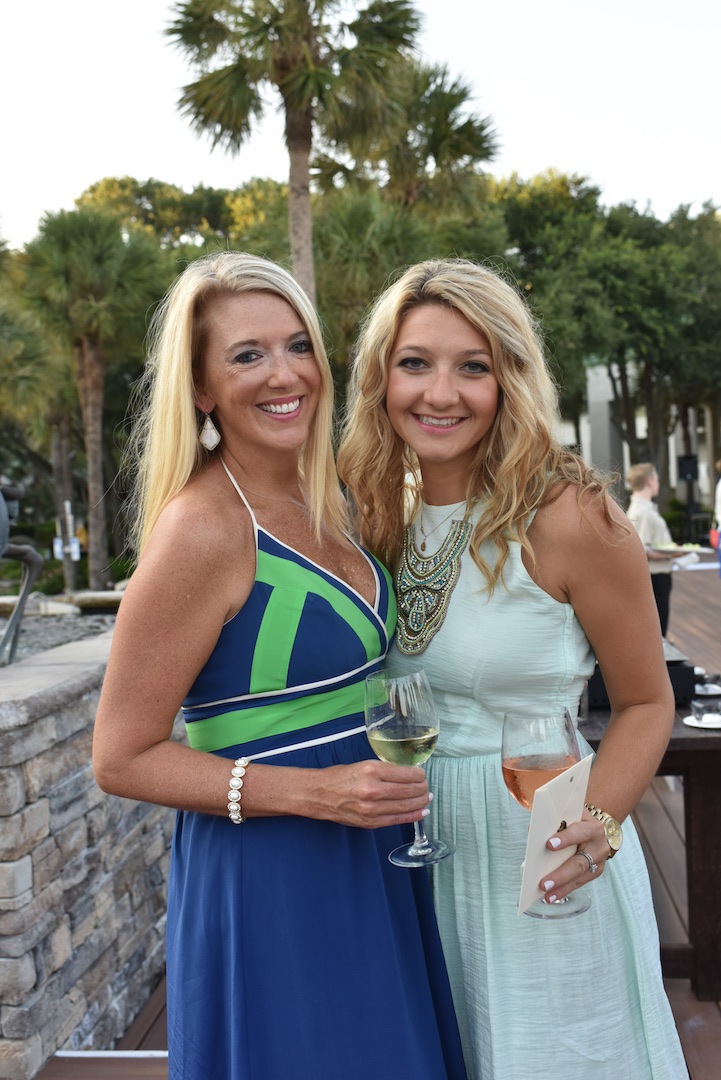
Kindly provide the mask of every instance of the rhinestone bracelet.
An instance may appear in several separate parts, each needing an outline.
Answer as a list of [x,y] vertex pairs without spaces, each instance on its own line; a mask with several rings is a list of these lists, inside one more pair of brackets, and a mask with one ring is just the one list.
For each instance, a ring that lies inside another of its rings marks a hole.
[[242,788],[244,784],[243,778],[250,763],[248,758],[243,757],[235,760],[230,779],[228,795],[228,808],[230,820],[235,824],[243,823],[246,819],[241,815],[241,806]]

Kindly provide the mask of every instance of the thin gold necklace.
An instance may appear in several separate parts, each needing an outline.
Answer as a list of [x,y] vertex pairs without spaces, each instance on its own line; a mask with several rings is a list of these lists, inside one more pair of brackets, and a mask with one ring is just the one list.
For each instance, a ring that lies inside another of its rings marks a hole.
[[[305,503],[293,498],[292,496],[283,497],[271,496],[263,493],[259,493],[250,488],[245,484],[238,484],[242,491],[252,494],[257,498],[261,498],[270,501],[281,503],[290,503],[299,507],[307,513],[311,512]],[[232,453],[226,448],[226,452],[232,459],[236,465],[240,470],[240,466]],[[221,459],[225,465],[222,454]]]
[[421,513],[418,522],[422,538],[420,548],[421,552],[425,553],[425,542],[429,537],[433,536],[434,532],[447,522],[449,518],[458,513],[461,508],[467,503],[464,498],[461,502],[457,502],[449,514],[439,520],[439,522],[426,532],[423,526],[423,503],[421,506]]

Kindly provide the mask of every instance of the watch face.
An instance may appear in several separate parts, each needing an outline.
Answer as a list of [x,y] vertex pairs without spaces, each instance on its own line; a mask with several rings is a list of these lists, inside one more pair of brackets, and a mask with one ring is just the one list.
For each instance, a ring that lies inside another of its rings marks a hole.
[[621,846],[622,838],[622,832],[618,823],[614,820],[608,820],[604,823],[605,825],[606,837],[610,847],[614,850],[616,850]]

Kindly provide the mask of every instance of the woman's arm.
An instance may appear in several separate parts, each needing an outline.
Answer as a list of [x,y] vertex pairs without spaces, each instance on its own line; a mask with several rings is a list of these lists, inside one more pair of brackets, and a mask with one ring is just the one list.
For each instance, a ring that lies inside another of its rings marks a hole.
[[[191,491],[180,496],[161,515],[120,605],[95,725],[93,764],[98,785],[110,793],[180,809],[227,816],[227,793],[232,761],[171,741],[173,722],[188,691],[213,650],[224,622],[241,608],[252,587],[255,571],[255,547],[248,515],[234,509],[217,522],[215,512]],[[371,761],[320,770],[307,770],[253,764],[246,773],[242,803],[244,816],[298,814],[370,828],[419,820],[429,799],[423,770]]]
[[[645,553],[637,533],[629,527],[622,511],[609,500],[611,518],[629,531],[608,524],[599,500],[585,495],[584,514],[579,507],[575,489],[568,487],[556,501],[538,512],[531,536],[538,562],[534,577],[552,595],[571,604],[590,641],[602,671],[611,706],[611,719],[592,768],[586,800],[621,821],[631,812],[652,779],[664,753],[673,724],[674,700],[663,652],[663,646]],[[587,819],[558,834],[558,848],[576,844],[588,850],[601,870],[610,852],[602,825],[589,815]],[[589,878],[587,860],[575,855],[554,876],[553,894],[561,896]]]

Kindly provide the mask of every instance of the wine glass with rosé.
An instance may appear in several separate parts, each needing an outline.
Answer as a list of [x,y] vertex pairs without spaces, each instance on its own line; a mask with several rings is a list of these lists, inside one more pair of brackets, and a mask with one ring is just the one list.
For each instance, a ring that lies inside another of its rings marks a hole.
[[[390,764],[415,766],[422,765],[432,754],[439,737],[440,723],[432,692],[424,671],[420,670],[406,675],[393,676],[384,672],[376,672],[366,677],[365,684],[365,711],[366,731],[371,747],[378,758]],[[389,860],[397,866],[416,867],[431,865],[453,854],[455,848],[445,842],[427,838],[422,820],[414,823],[414,843],[394,849],[389,855]]]
[[[531,811],[536,790],[581,760],[574,724],[568,711],[563,708],[535,714],[531,711],[513,710],[505,712],[502,737],[502,772],[507,789],[516,801],[526,810]],[[582,913],[591,905],[587,894],[575,892],[551,904],[539,899],[524,912],[536,918],[563,918]]]

